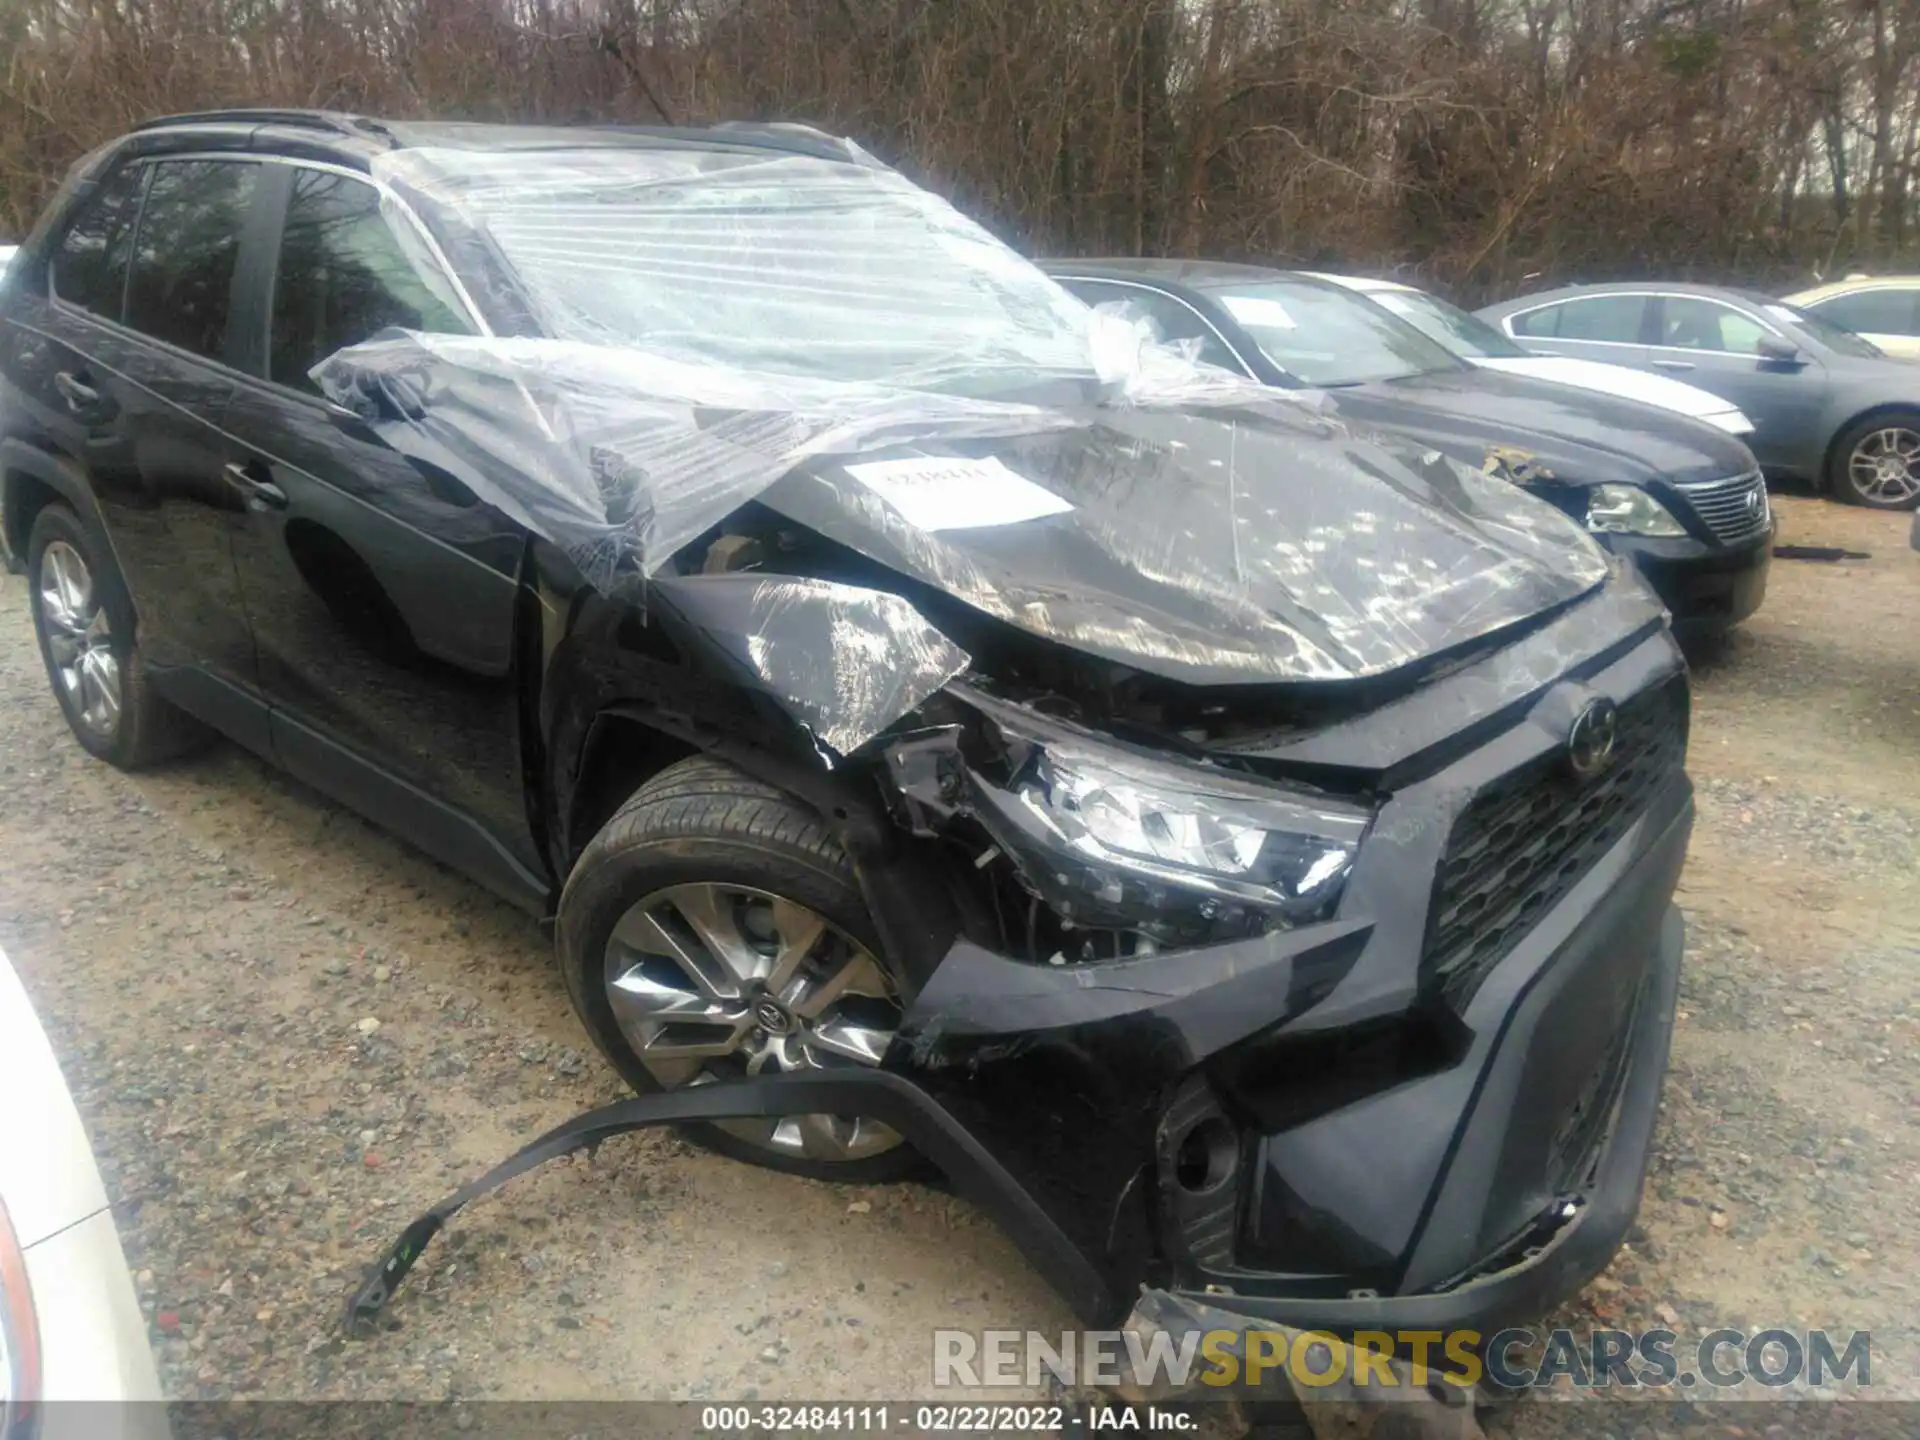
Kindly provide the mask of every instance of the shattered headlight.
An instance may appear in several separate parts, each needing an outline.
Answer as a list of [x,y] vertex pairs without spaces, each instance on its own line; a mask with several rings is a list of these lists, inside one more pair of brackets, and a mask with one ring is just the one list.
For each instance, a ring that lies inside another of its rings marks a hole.
[[1638,535],[1649,537],[1682,537],[1687,532],[1661,502],[1644,490],[1634,486],[1611,484],[1593,486],[1588,493],[1587,527],[1594,532]]
[[1311,794],[1284,790],[1206,764],[1160,760],[1098,741],[1086,731],[1030,728],[994,714],[1008,748],[1010,771],[1003,784],[989,785],[976,776],[972,807],[1033,888],[1064,920],[1083,925],[1134,928],[1160,936],[1190,938],[1197,933],[1241,933],[1324,918],[1338,900],[1371,816],[1367,810]]

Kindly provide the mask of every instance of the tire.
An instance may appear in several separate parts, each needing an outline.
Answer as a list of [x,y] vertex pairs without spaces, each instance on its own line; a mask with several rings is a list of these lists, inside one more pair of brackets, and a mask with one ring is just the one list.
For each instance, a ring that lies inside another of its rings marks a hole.
[[[1832,495],[1844,503],[1878,510],[1899,511],[1913,510],[1920,501],[1920,409],[1905,408],[1878,412],[1853,423],[1843,431],[1833,446],[1828,466],[1827,487]],[[1905,473],[1906,479],[1888,478],[1875,487],[1870,474],[1876,469],[1889,478]]]
[[[29,534],[27,565],[30,609],[48,680],[73,735],[89,753],[124,770],[138,769],[184,753],[210,740],[210,731],[153,692],[138,642],[134,611],[109,547],[65,505],[49,504],[37,513]],[[119,702],[111,714],[102,700],[108,674]],[[75,625],[84,622],[84,636],[76,641]]]
[[[557,910],[556,953],[574,1007],[601,1052],[636,1092],[652,1093],[713,1074],[746,1073],[747,1051],[706,1060],[675,1059],[648,1065],[616,1014],[609,987],[618,974],[669,963],[618,942],[637,922],[648,935],[671,930],[703,955],[718,955],[699,939],[709,931],[685,923],[670,899],[666,911],[641,909],[643,899],[703,892],[760,903],[754,896],[775,897],[810,912],[827,927],[812,950],[822,967],[858,953],[861,974],[877,977],[897,996],[897,986],[880,965],[877,938],[848,860],[818,815],[792,796],[715,759],[697,755],[665,769],[629,797],[585,848],[571,872]],[[765,1121],[682,1126],[686,1138],[720,1153],[788,1173],[867,1185],[924,1174],[924,1162],[892,1132],[879,1128],[860,1132],[862,1145],[890,1143],[890,1149],[831,1158],[778,1152],[771,1137],[752,1138],[747,1132],[771,1128]],[[890,1002],[850,994],[827,1009],[827,1019],[843,1004],[885,1008]],[[786,1051],[787,1041],[755,1027],[748,1035]],[[656,1070],[704,1066],[698,1076],[664,1076]],[[788,1017],[797,1028],[792,1040],[807,1038],[806,1022]],[[676,1033],[726,1034],[724,1027],[700,1033],[675,1025]],[[746,1008],[754,1005],[752,988],[740,987]],[[664,915],[667,925],[655,928],[650,917]],[[735,971],[718,972],[731,984]]]

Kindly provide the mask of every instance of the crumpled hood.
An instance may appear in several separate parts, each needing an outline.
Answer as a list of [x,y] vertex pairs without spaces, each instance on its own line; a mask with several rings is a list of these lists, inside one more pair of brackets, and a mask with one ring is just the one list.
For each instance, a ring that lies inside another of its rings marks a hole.
[[1195,684],[1349,679],[1378,674],[1468,643],[1578,597],[1605,578],[1608,563],[1578,525],[1515,486],[1431,454],[1384,448],[1319,417],[1305,397],[1251,411],[1191,413],[1121,409],[1089,411],[1085,428],[887,451],[808,465],[772,486],[760,499],[795,522],[1029,633],[1149,672]]
[[1755,461],[1745,444],[1705,423],[1665,409],[1593,391],[1484,369],[1471,369],[1343,388],[1331,392],[1339,414],[1360,427],[1377,427],[1437,448],[1465,463],[1483,467],[1493,454],[1524,451],[1538,477],[1567,485],[1640,484],[1655,478],[1675,483],[1727,478],[1753,469]]
[[[756,498],[844,546],[1038,637],[1191,684],[1348,680],[1376,675],[1455,649],[1577,597],[1604,579],[1608,562],[1579,525],[1509,482],[1440,455],[1358,437],[1319,392],[1288,394],[1157,349],[1112,385],[1071,377],[1039,403],[758,374],[578,342],[395,333],[333,355],[314,372],[339,416],[560,546],[598,589],[639,599],[681,550]],[[735,605],[701,605],[690,621],[763,681],[770,670],[742,650]],[[885,608],[866,600],[856,628],[882,637],[898,631]],[[835,596],[812,589],[781,606],[835,610]],[[912,654],[931,658],[941,648],[910,622]],[[817,718],[844,740],[850,733],[823,698]],[[844,634],[827,614],[805,622],[820,634]]]

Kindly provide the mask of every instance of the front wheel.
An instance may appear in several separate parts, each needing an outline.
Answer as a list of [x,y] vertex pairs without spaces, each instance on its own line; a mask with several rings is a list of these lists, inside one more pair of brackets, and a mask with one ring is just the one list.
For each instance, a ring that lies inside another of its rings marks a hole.
[[[733,1078],[841,1066],[878,1066],[902,1014],[897,987],[884,965],[849,862],[817,815],[791,796],[719,761],[699,756],[667,768],[629,798],[581,853],[560,901],[557,952],[574,1006],[603,1054],[640,1093]],[[816,1178],[876,1183],[916,1173],[921,1163],[896,1132],[862,1116],[811,1115],[686,1126],[690,1139],[736,1158]]]
[[1848,428],[1835,445],[1829,471],[1829,487],[1836,498],[1850,504],[1881,510],[1912,510],[1920,499],[1920,410],[1898,410],[1872,415]]

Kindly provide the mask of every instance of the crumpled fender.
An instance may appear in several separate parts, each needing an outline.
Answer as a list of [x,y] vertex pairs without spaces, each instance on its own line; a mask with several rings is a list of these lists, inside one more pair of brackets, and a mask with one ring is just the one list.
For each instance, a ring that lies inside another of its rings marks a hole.
[[767,695],[808,733],[830,766],[916,708],[969,666],[970,656],[926,620],[910,602],[889,592],[805,577],[739,572],[656,579],[654,589],[719,671]]

